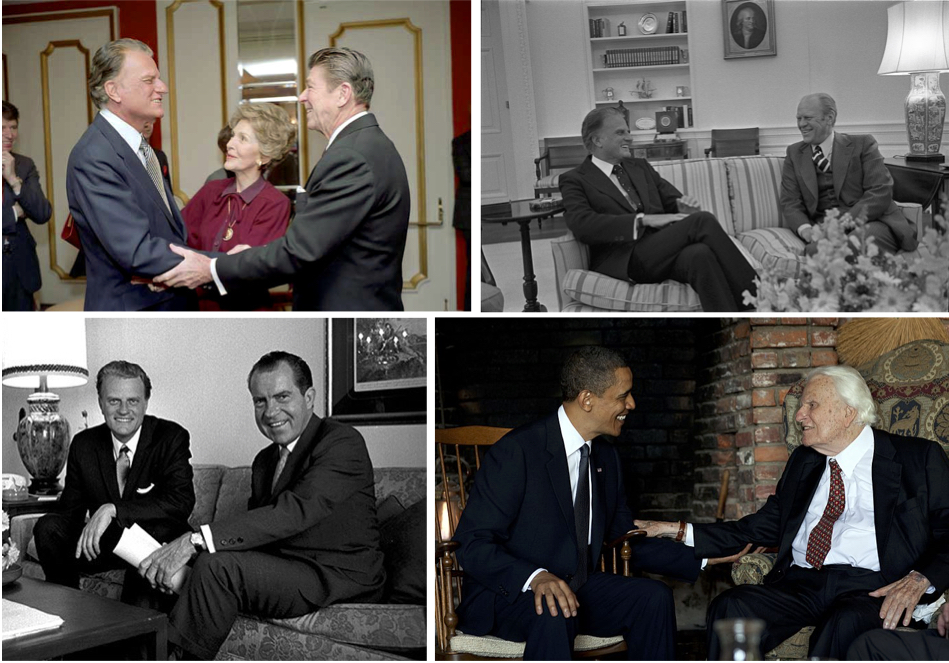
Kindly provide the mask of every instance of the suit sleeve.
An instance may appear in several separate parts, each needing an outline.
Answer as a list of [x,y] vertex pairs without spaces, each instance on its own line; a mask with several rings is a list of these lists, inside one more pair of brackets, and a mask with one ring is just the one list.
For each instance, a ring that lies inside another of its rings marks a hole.
[[80,525],[84,522],[88,506],[82,496],[90,494],[86,484],[85,466],[82,461],[86,454],[91,455],[91,451],[83,438],[77,435],[77,437],[70,446],[67,463],[67,469],[64,488],[58,501],[58,512]]
[[[893,181],[885,165],[884,158],[879,151],[877,142],[873,136],[866,135],[859,157],[861,161],[862,183],[863,194],[851,207],[849,211],[854,218],[863,217],[869,221],[880,219],[889,209],[893,203],[892,194]],[[847,209],[843,206],[842,211]]]
[[783,167],[782,175],[780,201],[785,221],[790,229],[796,234],[801,225],[810,224],[811,220],[806,208],[799,182],[791,155],[792,146],[788,148]]
[[103,158],[90,151],[80,158],[73,152],[66,184],[70,194],[70,208],[77,222],[84,223],[94,234],[116,265],[130,274],[150,278],[161,274],[177,265],[183,259],[170,250],[168,239],[151,236],[148,219],[143,212],[142,203],[112,160]]
[[[213,522],[209,526],[216,551],[231,550],[249,550],[284,540],[316,525],[329,516],[342,504],[364,488],[372,475],[370,462],[361,436],[354,430],[339,429],[326,434],[312,452],[312,460],[298,480],[288,489],[280,493],[275,501],[223,520]],[[258,459],[254,461],[254,474],[263,470]]]
[[623,243],[634,241],[634,232],[635,214],[608,214],[597,211],[588,196],[588,188],[584,183],[580,175],[574,172],[561,175],[560,190],[563,198],[566,224],[578,240],[588,245]]
[[949,586],[949,488],[949,458],[938,444],[932,442],[927,448],[925,464],[927,489],[929,497],[928,507],[930,530],[932,534],[932,541],[926,552],[913,568],[924,575],[936,589],[935,596],[941,595]]
[[153,520],[173,519],[183,522],[187,521],[195,504],[195,497],[193,479],[193,469],[190,463],[190,434],[179,426],[173,426],[164,433],[161,428],[155,430],[155,436],[162,435],[162,440],[155,439],[154,443],[164,445],[167,451],[156,458],[156,462],[161,464],[160,480],[154,480],[155,486],[146,496],[137,496],[132,499],[122,499],[116,505],[116,521],[125,528],[135,523]]
[[481,468],[475,476],[475,482],[453,539],[460,544],[457,555],[462,568],[478,582],[495,591],[502,587],[507,592],[502,594],[511,603],[518,597],[525,582],[537,568],[535,564],[515,557],[507,551],[505,544],[523,501],[526,479],[526,460],[522,448],[516,444],[502,439],[486,454]]
[[683,195],[676,187],[659,175],[659,174],[647,160],[641,160],[641,164],[645,170],[649,181],[655,188],[658,193],[660,199],[662,210],[661,212],[646,209],[646,213],[677,213],[679,210],[677,202]]
[[306,204],[295,216],[293,222],[282,237],[264,246],[250,249],[234,255],[219,256],[216,265],[217,274],[227,290],[233,285],[248,281],[285,282],[304,269],[331,254],[353,234],[363,220],[369,217],[376,198],[376,179],[370,166],[361,153],[339,145],[328,151],[317,166],[318,174],[313,177],[307,192]]
[[51,218],[52,208],[41,188],[39,175],[34,162],[30,159],[27,163],[26,174],[20,176],[22,181],[21,191],[16,200],[29,218],[39,225],[45,223]]

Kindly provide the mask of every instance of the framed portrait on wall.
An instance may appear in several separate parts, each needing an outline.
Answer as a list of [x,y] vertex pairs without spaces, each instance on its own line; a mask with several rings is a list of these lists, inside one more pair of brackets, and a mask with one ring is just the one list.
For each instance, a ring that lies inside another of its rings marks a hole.
[[724,59],[733,59],[776,55],[776,32],[773,0],[722,0],[723,18]]
[[426,318],[361,318],[331,320],[327,354],[327,415],[346,423],[383,424],[425,423],[427,407],[426,365],[427,323]]

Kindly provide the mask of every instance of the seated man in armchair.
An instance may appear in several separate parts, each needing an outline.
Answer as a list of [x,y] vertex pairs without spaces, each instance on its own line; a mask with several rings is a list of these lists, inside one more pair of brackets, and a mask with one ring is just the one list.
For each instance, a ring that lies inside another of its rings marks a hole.
[[560,187],[563,196],[566,224],[579,241],[589,245],[591,269],[614,278],[642,283],[656,283],[670,278],[690,285],[697,291],[703,311],[733,312],[754,309],[743,304],[743,293],[756,294],[755,271],[711,213],[699,211],[699,201],[684,195],[658,174],[646,160],[632,157],[630,150],[632,139],[621,111],[611,107],[593,109],[584,119],[581,131],[583,142],[590,154],[579,167],[562,175]]
[[[893,436],[872,426],[877,420],[876,405],[862,376],[850,366],[830,366],[814,369],[807,377],[796,420],[803,428],[802,446],[793,451],[775,492],[758,512],[729,523],[687,525],[685,541],[699,555],[719,555],[740,549],[747,542],[778,548],[777,558],[763,585],[742,585],[721,593],[711,604],[708,614],[709,660],[717,660],[719,645],[711,625],[723,618],[759,618],[765,621],[761,650],[769,651],[805,626],[815,625],[808,656],[843,659],[856,637],[874,628],[895,629],[899,624],[910,625],[915,605],[935,601],[949,585],[949,459],[938,443],[920,438]],[[636,521],[650,536],[673,537],[681,527],[679,523]]]

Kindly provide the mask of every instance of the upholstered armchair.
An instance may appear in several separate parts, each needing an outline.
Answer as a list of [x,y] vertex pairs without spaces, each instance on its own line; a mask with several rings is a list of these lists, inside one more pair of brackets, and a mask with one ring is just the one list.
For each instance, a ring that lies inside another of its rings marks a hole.
[[[877,406],[877,411],[880,418],[876,426],[893,434],[927,438],[938,442],[949,456],[949,344],[938,341],[921,340],[908,343],[885,354],[873,362],[857,368],[866,380]],[[761,584],[774,563],[774,554],[749,554],[733,566],[732,577],[736,584]],[[792,451],[801,444],[802,431],[794,420],[803,390],[803,379],[790,388],[784,402],[784,423],[788,452]],[[806,627],[766,654],[766,660],[806,660],[809,640],[814,628]]]

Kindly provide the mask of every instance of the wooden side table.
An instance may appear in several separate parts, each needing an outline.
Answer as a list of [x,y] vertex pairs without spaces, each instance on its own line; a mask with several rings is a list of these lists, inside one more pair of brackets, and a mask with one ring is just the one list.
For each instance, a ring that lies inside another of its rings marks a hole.
[[931,206],[933,215],[942,214],[942,207],[939,194],[943,191],[945,182],[949,179],[949,168],[943,168],[942,164],[934,163],[906,161],[905,159],[887,158],[885,164],[894,180],[893,197],[895,201],[921,204],[924,209]]
[[678,140],[658,141],[643,143],[633,143],[631,147],[632,155],[637,158],[643,158],[649,161],[659,161],[679,159],[688,159],[687,140]]

